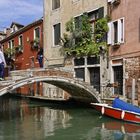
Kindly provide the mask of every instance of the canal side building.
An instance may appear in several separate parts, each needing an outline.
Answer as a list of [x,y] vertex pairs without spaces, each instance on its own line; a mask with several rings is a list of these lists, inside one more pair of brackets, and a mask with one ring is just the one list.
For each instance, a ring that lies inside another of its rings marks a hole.
[[[71,57],[73,58],[65,58],[65,57],[61,52],[62,47],[60,44],[60,38],[62,38],[64,33],[66,33],[66,23],[72,18],[77,18],[84,13],[87,13],[90,19],[93,30],[94,32],[94,22],[98,19],[106,16],[107,14],[107,1],[105,0],[52,0],[44,0],[44,55],[47,59],[47,61],[43,65],[47,68],[53,67],[54,68],[63,68],[68,71],[73,72],[74,77],[79,78],[92,85],[98,91],[96,92],[101,92],[101,84],[107,80],[107,61],[106,56],[102,55],[98,58],[95,56],[86,56],[79,58]],[[47,90],[46,93],[47,95]]]
[[[9,76],[10,72],[14,70],[24,70],[36,68],[36,69],[39,68],[39,63],[37,58],[38,48],[43,48],[43,20],[42,18],[29,24],[25,26],[15,22],[13,22],[9,28],[5,29],[5,36],[0,42],[0,44],[2,44],[6,60],[8,66],[5,70],[5,77]],[[25,86],[17,89],[17,92],[23,94],[30,94],[34,95],[38,89],[35,88],[38,86],[38,82],[34,84]],[[40,87],[42,87],[42,85],[40,82]]]
[[123,95],[123,96],[128,98],[132,98],[132,93],[134,90],[132,92],[132,82],[133,80],[133,85],[136,93],[135,97],[136,101],[139,97],[138,92],[138,80],[140,77],[140,18],[139,14],[140,2],[139,0],[108,0],[108,14],[111,18],[111,20],[109,23],[109,30],[108,39],[109,49],[110,75],[110,81],[113,82],[118,82],[118,88],[114,89],[114,93],[119,95]]
[[36,58],[37,56],[37,48],[39,47],[43,47],[43,20],[41,19],[38,20],[26,26],[24,26],[18,23],[13,22],[9,28],[10,32],[5,32],[5,34],[7,34],[0,42],[2,44],[4,53],[5,53],[6,57],[13,59],[13,68],[9,63],[9,61],[7,61],[8,65],[11,66],[11,70],[18,70],[29,69],[35,67],[39,67],[39,64]]

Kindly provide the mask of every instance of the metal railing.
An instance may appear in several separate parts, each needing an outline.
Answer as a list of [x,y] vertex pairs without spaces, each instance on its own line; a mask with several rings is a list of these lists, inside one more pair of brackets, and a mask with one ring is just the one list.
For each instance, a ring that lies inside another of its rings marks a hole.
[[102,83],[101,88],[101,99],[108,98],[110,98],[114,96],[114,88],[118,88],[119,86],[117,82],[113,83],[110,83],[110,81],[105,81],[107,82]]

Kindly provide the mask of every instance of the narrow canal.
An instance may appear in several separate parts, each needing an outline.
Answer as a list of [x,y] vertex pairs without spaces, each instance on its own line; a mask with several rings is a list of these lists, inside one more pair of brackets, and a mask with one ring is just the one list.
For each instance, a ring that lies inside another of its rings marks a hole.
[[140,125],[125,123],[112,119],[105,117],[101,117],[97,112],[90,108],[71,106],[66,106],[35,102],[29,100],[25,100],[13,99],[5,97],[1,97],[0,100],[0,140],[140,140]]

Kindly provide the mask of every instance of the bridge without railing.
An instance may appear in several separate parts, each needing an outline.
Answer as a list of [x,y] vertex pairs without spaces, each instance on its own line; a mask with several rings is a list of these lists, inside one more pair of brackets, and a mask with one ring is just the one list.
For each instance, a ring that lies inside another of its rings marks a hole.
[[100,94],[89,84],[79,79],[73,77],[73,73],[62,69],[28,69],[30,70],[25,70],[13,71],[11,80],[1,81],[0,84],[0,96],[1,96],[16,89],[25,85],[26,85],[37,82],[44,82],[50,84],[51,84],[62,89],[66,91],[70,94],[73,99],[86,102],[100,102]]

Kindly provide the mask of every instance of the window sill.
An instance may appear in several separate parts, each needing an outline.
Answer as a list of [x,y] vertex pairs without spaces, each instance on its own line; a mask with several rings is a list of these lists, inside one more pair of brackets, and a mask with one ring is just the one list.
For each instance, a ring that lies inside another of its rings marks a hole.
[[58,45],[53,45],[52,48],[58,48],[59,47],[60,48],[62,46]]
[[60,7],[56,9],[53,9],[51,13],[52,13],[52,14],[60,11],[61,9],[61,7]]
[[81,0],[72,0],[72,4],[75,4],[79,2]]

